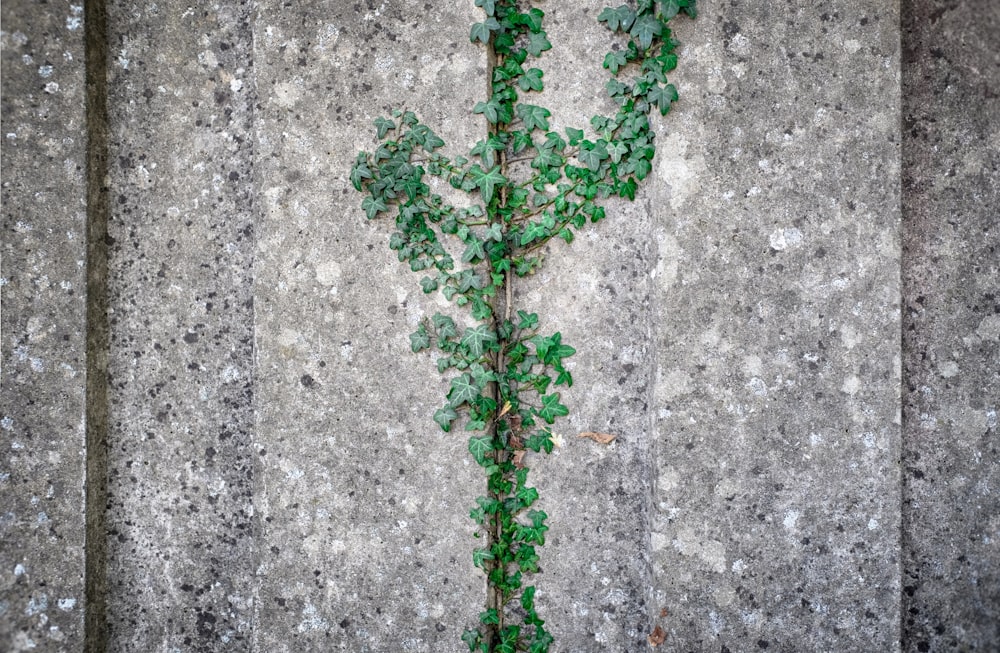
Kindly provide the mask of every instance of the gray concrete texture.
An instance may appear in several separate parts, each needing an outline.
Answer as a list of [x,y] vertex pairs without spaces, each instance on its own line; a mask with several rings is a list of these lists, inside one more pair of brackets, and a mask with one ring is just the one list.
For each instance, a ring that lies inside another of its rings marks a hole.
[[[357,150],[373,145],[371,121],[395,105],[413,110],[459,154],[484,136],[486,123],[468,110],[485,95],[485,55],[466,38],[480,11],[473,3],[381,2],[106,3],[106,26],[85,25],[80,4],[13,0],[2,4],[3,150],[2,393],[0,485],[0,651],[458,651],[484,600],[483,581],[471,563],[473,525],[466,514],[484,485],[459,433],[445,434],[430,420],[448,388],[429,357],[410,354],[407,333],[442,305],[388,249],[387,224],[366,221],[346,176]],[[576,348],[560,449],[530,462],[551,525],[535,602],[557,639],[555,651],[642,651],[658,625],[667,651],[1000,651],[1000,516],[997,411],[1000,400],[1000,217],[1000,7],[988,0],[966,3],[837,0],[824,3],[703,2],[697,21],[678,20],[680,103],[657,124],[657,160],[634,203],[609,203],[608,218],[570,245],[550,245],[543,270],[515,286],[515,300]],[[608,112],[599,65],[610,38],[595,20],[604,2],[543,2],[552,49],[542,59],[554,127],[582,127],[594,113]],[[85,65],[105,81],[107,112],[86,114]],[[87,202],[88,145],[106,152],[108,165]],[[576,438],[581,430],[614,433],[611,446]],[[107,238],[101,238],[101,197],[107,198]]]

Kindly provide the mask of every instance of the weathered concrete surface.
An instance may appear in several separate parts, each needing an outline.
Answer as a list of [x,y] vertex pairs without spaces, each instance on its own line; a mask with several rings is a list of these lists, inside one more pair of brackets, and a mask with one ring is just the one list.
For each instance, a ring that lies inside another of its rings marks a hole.
[[77,651],[83,639],[84,577],[84,432],[86,283],[84,261],[86,253],[84,70],[82,8],[64,1],[44,5],[3,2],[0,48],[4,89],[2,103],[2,201],[3,205],[2,288],[0,427],[0,629],[0,650]]
[[[570,245],[550,246],[545,269],[515,287],[517,301],[577,348],[561,449],[529,460],[551,522],[536,602],[563,651],[641,651],[653,626],[665,629],[670,651],[995,650],[998,577],[995,426],[998,343],[995,326],[997,165],[996,10],[914,6],[908,27],[905,173],[900,172],[899,12],[884,2],[842,0],[787,10],[705,2],[697,22],[678,19],[680,104],[658,124],[658,158],[635,203],[612,203],[606,219]],[[448,389],[430,357],[410,355],[407,336],[421,317],[445,308],[387,248],[388,224],[367,223],[346,177],[356,151],[373,144],[371,120],[396,105],[414,110],[460,154],[483,136],[487,125],[467,112],[485,93],[485,53],[468,42],[468,26],[482,16],[472,2],[317,2],[195,5],[109,4],[111,347],[107,601],[109,651],[461,651],[459,633],[474,624],[485,594],[471,561],[473,525],[466,513],[484,484],[466,451],[465,433],[442,434],[430,417]],[[25,0],[3,4],[4,145],[3,432],[0,649],[80,650],[82,641],[83,241],[82,44],[70,4],[42,10]],[[542,59],[554,127],[582,126],[606,105],[599,62],[611,38],[594,20],[604,2],[550,0],[543,5],[553,48]],[[905,361],[905,502],[900,552],[900,361]],[[610,447],[575,438],[584,429],[616,434]],[[900,347],[900,267],[905,271],[906,337]],[[900,258],[900,201],[908,247]]]
[[459,651],[461,631],[475,624],[485,593],[482,577],[470,562],[473,527],[467,513],[485,487],[467,451],[464,433],[444,434],[430,418],[448,390],[431,357],[410,354],[408,337],[421,318],[443,308],[421,292],[418,278],[387,248],[391,222],[366,223],[347,175],[358,150],[373,148],[373,119],[405,104],[459,151],[466,151],[484,134],[485,122],[467,112],[484,93],[485,54],[468,43],[467,30],[477,10],[468,2],[454,8],[415,1],[355,4],[314,2],[260,4],[255,25],[255,57],[260,101],[255,124],[258,146],[256,178],[261,206],[256,258],[256,403],[260,483],[255,505],[259,518],[255,648],[262,651]]
[[903,651],[998,651],[1000,647],[1000,462],[997,419],[1000,398],[1000,130],[1000,6],[993,2],[949,3],[904,2],[903,150],[904,318],[904,362]]
[[798,5],[780,13],[762,3],[706,3],[697,22],[685,24],[678,33],[685,46],[677,76],[684,102],[669,117],[658,155],[659,183],[650,188],[659,258],[653,270],[657,378],[652,406],[656,442],[656,510],[651,538],[656,574],[656,605],[665,612],[659,622],[674,650],[891,651],[898,648],[899,500],[899,265],[898,14],[887,2],[841,1]]
[[109,5],[109,183],[112,205],[109,228],[110,366],[110,426],[108,454],[108,649],[114,651],[215,651],[248,649],[252,614],[254,451],[252,447],[253,202],[252,141],[253,84],[250,9],[247,5],[122,2]]

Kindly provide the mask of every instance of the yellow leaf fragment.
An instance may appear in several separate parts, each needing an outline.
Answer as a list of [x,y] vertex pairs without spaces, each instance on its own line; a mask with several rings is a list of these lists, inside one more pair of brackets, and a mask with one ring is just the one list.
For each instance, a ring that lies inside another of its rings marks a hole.
[[617,436],[610,434],[594,432],[581,432],[578,437],[590,439],[600,444],[609,444],[615,440]]

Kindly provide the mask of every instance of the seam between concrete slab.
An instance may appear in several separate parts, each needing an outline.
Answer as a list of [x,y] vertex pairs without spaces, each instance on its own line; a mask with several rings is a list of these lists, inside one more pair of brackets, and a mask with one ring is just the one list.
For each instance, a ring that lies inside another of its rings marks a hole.
[[898,429],[895,467],[897,495],[897,517],[895,576],[897,581],[895,606],[896,614],[895,632],[893,636],[894,652],[902,651],[905,615],[903,609],[904,538],[904,500],[905,486],[904,461],[905,431],[904,424],[906,388],[905,361],[906,334],[905,271],[906,258],[904,248],[905,219],[903,177],[904,169],[904,85],[905,58],[903,28],[903,17],[908,9],[908,0],[902,0],[896,5],[897,17],[897,62],[896,133],[898,140],[896,144],[896,155],[898,159],[898,171],[895,181],[898,213],[897,242],[898,262],[896,268],[896,283],[898,299],[898,337],[896,343],[898,358],[895,370],[898,382],[897,411]]
[[108,170],[107,47],[107,16],[105,0],[95,0],[84,3],[86,96],[85,103],[87,148],[86,159],[86,370],[85,425],[85,513],[84,578],[85,592],[84,651],[96,653],[107,649],[106,593],[107,589],[106,520],[107,488],[107,436],[109,427],[108,380],[109,338],[108,307],[108,260],[107,243],[110,206],[106,179]]
[[252,494],[250,505],[252,537],[249,558],[251,564],[250,577],[248,652],[255,653],[260,650],[258,645],[259,599],[259,570],[262,564],[262,548],[259,544],[263,539],[263,521],[257,509],[259,497],[266,496],[262,458],[257,437],[260,432],[260,414],[257,404],[258,378],[258,354],[260,350],[257,344],[258,306],[256,289],[258,230],[263,223],[265,212],[258,198],[262,182],[258,177],[257,156],[259,149],[260,137],[257,116],[261,96],[257,73],[257,28],[259,12],[256,1],[247,4],[245,14],[249,40],[246,78],[249,84],[247,103],[250,142],[249,165],[249,210],[251,227],[249,248],[250,260],[248,265],[250,290],[250,364],[249,401],[250,409],[249,428],[250,468],[252,476],[249,483]]
[[899,89],[900,95],[898,132],[900,141],[899,202],[900,219],[899,236],[900,258],[899,266],[900,318],[900,371],[899,417],[900,421],[899,480],[898,588],[897,597],[898,630],[897,635],[898,651],[915,651],[916,643],[911,640],[911,632],[906,625],[907,616],[905,591],[908,586],[907,573],[913,566],[908,558],[912,549],[909,533],[913,516],[907,512],[907,505],[912,501],[910,481],[906,472],[908,427],[911,421],[912,412],[906,405],[910,394],[908,387],[911,377],[907,363],[908,352],[915,344],[913,334],[908,335],[907,330],[914,323],[909,317],[907,298],[914,295],[911,265],[919,254],[909,242],[908,235],[913,228],[912,221],[913,217],[906,183],[909,140],[905,131],[909,106],[907,95],[912,78],[917,72],[918,62],[910,51],[918,37],[912,30],[912,18],[919,9],[915,0],[901,0],[899,23]]
[[647,198],[644,209],[646,214],[652,217],[648,220],[646,266],[642,271],[647,299],[645,305],[647,321],[645,336],[648,349],[644,352],[648,365],[645,396],[646,408],[646,428],[644,453],[645,495],[645,510],[642,516],[643,525],[644,575],[645,586],[643,593],[646,602],[645,609],[647,622],[639,625],[648,635],[657,624],[657,614],[653,542],[652,535],[657,507],[658,478],[656,472],[659,448],[657,420],[654,408],[656,404],[657,361],[656,352],[658,340],[656,285],[650,271],[655,267],[660,256],[660,250],[656,236],[656,213],[653,209],[651,200]]

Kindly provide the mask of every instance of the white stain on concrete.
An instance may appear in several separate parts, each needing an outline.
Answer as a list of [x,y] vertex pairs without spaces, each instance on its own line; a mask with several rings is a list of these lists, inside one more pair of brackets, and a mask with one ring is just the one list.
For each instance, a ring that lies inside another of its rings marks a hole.
[[697,194],[700,189],[700,175],[706,168],[704,157],[698,154],[687,156],[689,142],[678,133],[672,133],[663,140],[663,145],[657,149],[657,154],[660,159],[658,170],[659,178],[669,184],[671,189],[670,205],[672,209],[676,210]]
[[341,266],[335,261],[331,260],[318,264],[315,269],[316,278],[319,283],[325,286],[335,286],[341,277],[342,271]]
[[703,562],[708,568],[717,573],[724,573],[726,568],[725,551],[724,545],[720,542],[708,539],[702,539],[697,536],[693,529],[685,528],[679,532],[672,542],[673,547],[683,555],[695,557]]
[[326,620],[319,616],[317,609],[313,604],[307,603],[303,609],[302,614],[302,620],[296,629],[301,633],[314,630],[326,629],[329,625]]
[[801,244],[804,238],[800,230],[793,227],[791,228],[781,228],[774,231],[769,235],[769,243],[771,248],[777,251],[782,251],[796,247]]

